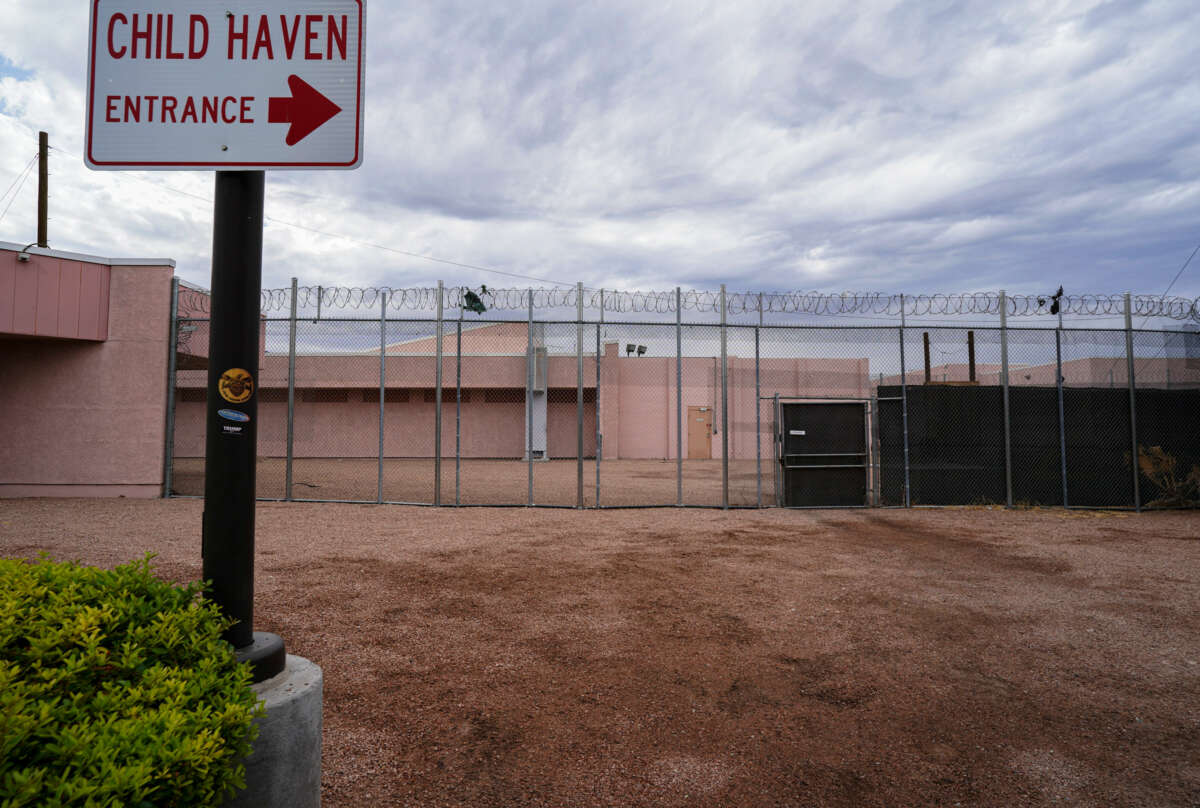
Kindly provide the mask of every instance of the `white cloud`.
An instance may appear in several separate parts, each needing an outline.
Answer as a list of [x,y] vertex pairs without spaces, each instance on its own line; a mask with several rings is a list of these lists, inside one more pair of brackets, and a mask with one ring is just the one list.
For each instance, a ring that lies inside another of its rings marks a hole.
[[[281,287],[294,275],[309,283],[427,285],[437,279],[503,285],[526,282],[424,261],[401,253],[425,254],[528,276],[603,286],[868,289],[1042,288],[1049,273],[1076,289],[1161,291],[1199,238],[1194,114],[1200,103],[1200,74],[1191,45],[1200,30],[1200,8],[1187,0],[1152,2],[929,2],[639,4],[625,1],[583,5],[544,1],[515,6],[456,2],[372,4],[368,18],[365,162],[358,172],[276,172],[269,175],[264,283]],[[18,174],[45,128],[55,144],[51,244],[84,252],[173,256],[187,280],[208,282],[212,177],[202,173],[121,174],[87,171],[76,156],[81,154],[87,26],[85,3],[15,0],[0,21],[0,56],[24,74],[0,75],[0,188]],[[25,242],[33,227],[30,183],[0,225],[0,239]],[[1200,270],[1183,277],[1173,292],[1200,295]],[[351,237],[339,240],[285,224]]]

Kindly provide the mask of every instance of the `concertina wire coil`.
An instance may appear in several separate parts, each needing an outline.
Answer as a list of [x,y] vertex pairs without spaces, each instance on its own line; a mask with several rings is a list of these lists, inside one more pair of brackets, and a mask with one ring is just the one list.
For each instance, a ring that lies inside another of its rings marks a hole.
[[[791,292],[727,292],[726,311],[731,315],[758,313],[837,315],[919,316],[1000,315],[999,292],[903,295],[898,293],[832,293],[795,291]],[[322,311],[380,309],[383,294],[389,311],[437,311],[437,287],[414,288],[301,286],[297,288],[297,308],[308,313],[319,306]],[[583,308],[611,313],[674,313],[677,307],[675,290],[647,291],[604,290],[584,287]],[[577,308],[578,299],[575,287],[490,289],[477,293],[488,308],[503,311],[527,311],[532,296],[533,309]],[[1131,295],[1132,316],[1200,322],[1200,299],[1154,295]],[[1125,314],[1124,295],[1083,294],[1061,296],[1062,313],[1077,316],[1117,316]],[[1018,317],[1050,314],[1051,296],[1011,294],[1005,297],[1009,316]],[[689,290],[679,292],[679,306],[685,311],[720,313],[721,300],[719,291]],[[261,307],[263,314],[290,311],[291,288],[262,290]],[[180,299],[180,318],[209,313],[208,294],[191,293]],[[467,287],[445,287],[443,309],[452,313],[460,310]]]

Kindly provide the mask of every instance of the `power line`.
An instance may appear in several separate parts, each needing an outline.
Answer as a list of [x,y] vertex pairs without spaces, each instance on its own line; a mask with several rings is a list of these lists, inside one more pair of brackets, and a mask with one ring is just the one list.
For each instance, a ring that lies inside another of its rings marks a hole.
[[[386,245],[382,245],[342,234],[325,231],[269,216],[263,216],[266,221],[302,230],[329,238],[337,238],[371,248],[390,252],[422,260],[515,278],[535,281],[560,286],[575,286],[572,283],[506,271],[417,253]],[[162,182],[153,181],[133,174],[127,176],[150,185],[182,195],[212,205],[212,199],[180,189]],[[56,147],[52,147],[74,158],[79,158]]]
[[1180,268],[1162,295],[1164,297],[1168,294],[1197,253],[1200,249],[1200,243],[1189,256],[1189,257]]
[[[1199,243],[1176,273],[1172,280],[1160,297],[1164,299],[1171,289],[1175,284],[1200,249]],[[1149,320],[1152,315],[1147,315],[1138,327],[1139,330],[1143,328]]]
[[434,257],[374,243],[341,234],[328,232],[267,216],[263,217],[268,221],[303,230],[324,236],[342,239],[365,246],[398,254],[433,262],[521,279],[532,280],[557,286],[574,286],[572,283],[517,273],[513,273],[467,263]]
[[0,221],[2,221],[11,206],[17,197],[34,164],[38,158],[36,151],[26,166],[5,192],[0,196],[0,200],[4,199],[15,186],[15,190],[4,209],[0,214]]

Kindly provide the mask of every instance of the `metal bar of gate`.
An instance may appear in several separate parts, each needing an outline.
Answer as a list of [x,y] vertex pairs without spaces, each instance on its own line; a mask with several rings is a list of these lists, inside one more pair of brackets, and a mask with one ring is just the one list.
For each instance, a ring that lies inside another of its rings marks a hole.
[[584,470],[583,465],[583,286],[582,282],[577,282],[576,290],[577,302],[577,402],[577,495],[576,508],[582,509],[584,504],[583,485]]
[[[871,449],[872,449],[871,436],[870,401],[863,402],[864,447],[866,451],[864,456],[866,493],[865,505],[869,506],[873,504],[874,484]],[[869,386],[869,375],[867,380]]]
[[776,505],[777,507],[785,505],[782,493],[783,482],[781,478],[782,447],[780,417],[780,396],[777,391],[774,396],[772,423],[773,480],[774,484]]
[[381,296],[380,342],[379,408],[379,433],[378,450],[379,454],[377,486],[377,503],[383,503],[383,469],[384,447],[384,413],[386,378],[385,374],[386,350],[386,319],[387,291],[382,291]]
[[677,460],[677,493],[676,506],[683,506],[682,480],[683,476],[683,454],[684,436],[682,430],[682,361],[681,292],[680,287],[676,287],[675,293],[676,311],[676,384]]
[[1141,506],[1139,472],[1139,450],[1137,432],[1135,368],[1132,326],[1132,318],[1131,295],[1127,291],[1124,296],[1125,320],[1125,330],[1129,399],[1132,470],[1133,493],[1135,510],[1140,513]]
[[755,405],[756,425],[755,434],[756,456],[756,504],[758,508],[762,507],[761,443],[760,358],[760,333],[763,323],[763,295],[760,291],[758,298],[758,316],[759,321],[754,331],[755,343]]
[[[174,451],[175,413],[178,337],[180,331],[178,315],[179,278],[171,278],[170,304],[166,389],[164,439],[163,479],[162,498],[170,497],[172,484]],[[293,278],[293,290],[295,282]]]
[[1006,504],[1009,508],[1013,507],[1013,489],[1011,447],[1011,432],[1009,386],[1008,342],[1007,327],[1007,300],[1005,290],[1000,290],[999,295],[1000,314],[1001,358],[1005,467],[1006,495]]
[[461,289],[459,289],[459,315],[456,325],[456,384],[455,388],[456,402],[455,425],[455,506],[459,506],[461,502],[461,411],[462,387],[461,382],[462,360],[462,328],[463,304]]
[[726,287],[724,283],[720,285],[720,322],[721,378],[720,382],[721,404],[722,452],[722,509],[729,509],[729,447],[728,424],[728,378],[727,355],[727,308]]
[[599,508],[600,503],[602,444],[600,409],[601,375],[601,331],[604,320],[604,291],[601,287],[599,291],[599,299],[600,309],[599,320],[596,326],[596,343],[595,364],[596,378],[595,393],[593,405],[595,424],[595,498],[594,507]]
[[297,278],[292,278],[292,296],[290,310],[289,334],[288,376],[285,477],[285,499],[290,502],[293,498],[294,480],[294,433],[297,321]]
[[879,418],[880,414],[879,405],[878,388],[876,388],[876,395],[869,403],[869,415],[870,423],[868,429],[871,441],[870,448],[873,455],[873,487],[872,494],[875,507],[882,507],[882,461],[879,430]]
[[433,503],[436,507],[441,505],[441,468],[442,446],[442,410],[443,378],[443,329],[444,313],[443,309],[444,293],[444,283],[440,279],[437,286],[436,329],[435,409],[434,468],[434,484]]
[[1060,464],[1063,504],[1064,508],[1069,507],[1069,499],[1066,450],[1065,416],[1062,363],[1062,312],[1060,307],[1058,314],[1058,326],[1055,333],[1056,351],[1056,379],[1060,453]]
[[905,296],[901,293],[900,298],[901,309],[900,344],[901,398],[902,433],[903,445],[903,503],[906,508],[911,507],[909,440],[907,398],[907,382],[905,360]]
[[533,403],[532,396],[535,374],[536,354],[534,346],[533,301],[533,291],[531,288],[528,292],[527,349],[527,382],[526,387],[527,433],[526,444],[527,466],[527,482],[528,488],[527,505],[531,507],[534,503],[533,441]]

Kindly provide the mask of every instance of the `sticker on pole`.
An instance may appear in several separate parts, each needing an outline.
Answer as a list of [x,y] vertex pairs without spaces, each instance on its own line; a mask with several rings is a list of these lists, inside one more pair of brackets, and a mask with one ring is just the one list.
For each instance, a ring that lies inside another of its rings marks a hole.
[[253,378],[249,372],[240,368],[233,368],[224,372],[219,379],[218,390],[221,397],[227,402],[237,404],[244,402],[249,399],[253,392],[254,386]]
[[364,0],[91,0],[91,15],[85,160],[92,169],[354,169],[362,162]]

